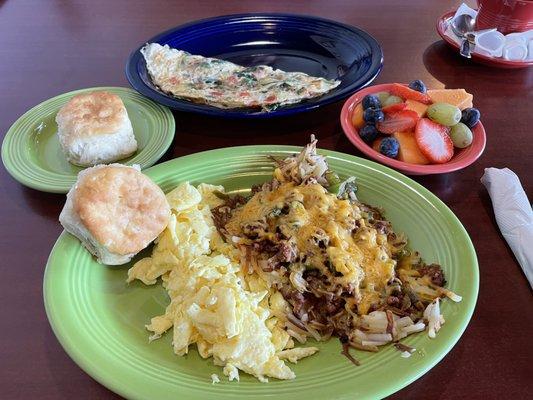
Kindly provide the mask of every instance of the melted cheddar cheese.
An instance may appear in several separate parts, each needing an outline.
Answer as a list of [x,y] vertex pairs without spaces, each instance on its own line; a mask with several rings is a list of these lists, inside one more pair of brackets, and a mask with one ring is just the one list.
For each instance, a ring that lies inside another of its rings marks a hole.
[[332,282],[344,286],[351,284],[354,289],[354,294],[359,313],[367,313],[373,303],[378,301],[387,284],[394,276],[395,261],[391,257],[391,252],[385,235],[380,234],[373,228],[367,225],[358,206],[347,201],[339,199],[319,184],[299,185],[289,182],[281,184],[276,190],[258,192],[244,205],[236,210],[226,226],[229,235],[238,237],[246,243],[249,227],[259,227],[259,237],[274,241],[277,233],[296,244],[298,257],[295,263],[303,264],[307,269],[319,269],[321,273],[329,276]]

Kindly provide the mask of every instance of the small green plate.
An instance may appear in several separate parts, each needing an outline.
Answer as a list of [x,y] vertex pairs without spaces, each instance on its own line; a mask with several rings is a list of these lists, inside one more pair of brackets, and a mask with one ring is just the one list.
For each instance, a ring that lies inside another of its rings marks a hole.
[[[240,382],[228,382],[219,367],[213,365],[212,359],[203,360],[193,345],[186,357],[173,355],[170,332],[150,344],[145,326],[153,316],[163,313],[169,299],[161,285],[147,286],[139,282],[126,284],[127,270],[132,264],[113,268],[98,264],[73,236],[64,232],[55,244],[48,261],[44,278],[44,300],[49,321],[60,343],[79,366],[103,385],[125,397],[135,399],[215,399],[222,400],[260,398],[265,399],[374,399],[386,396],[402,388],[421,376],[441,360],[460,338],[473,313],[478,293],[479,275],[476,254],[469,236],[455,215],[434,195],[417,183],[397,172],[373,162],[337,152],[319,151],[328,156],[330,166],[342,177],[357,175],[360,200],[383,207],[396,230],[407,233],[412,248],[419,250],[427,261],[440,263],[445,271],[449,289],[463,296],[462,302],[444,301],[441,308],[446,320],[436,339],[429,339],[426,333],[411,336],[403,341],[418,350],[409,358],[402,358],[394,346],[386,346],[376,354],[357,351],[356,356],[363,365],[356,367],[340,354],[340,343],[336,339],[315,344],[321,349],[319,353],[294,365],[290,364],[297,376],[293,381],[271,380],[269,384],[260,383],[254,378],[242,372]],[[301,149],[293,146],[245,146],[209,151],[168,161],[144,171],[167,192],[181,182],[221,184],[233,192],[247,192],[252,184],[267,181],[271,176],[274,163],[266,156],[284,157]],[[220,374],[221,383],[211,384],[210,374]],[[434,388],[428,388],[428,398],[434,392]],[[136,258],[150,253],[149,248]]]
[[173,116],[169,109],[160,105],[128,88],[114,87],[94,87],[65,93],[45,101],[26,112],[11,127],[3,140],[1,155],[4,165],[9,173],[22,184],[41,191],[57,193],[66,193],[75,182],[78,174],[83,168],[68,163],[60,147],[57,135],[56,113],[76,94],[98,90],[105,90],[116,94],[121,97],[128,112],[138,144],[138,151],[131,157],[118,161],[127,165],[138,164],[142,169],[152,166],[165,152],[171,144],[175,133],[175,124]]

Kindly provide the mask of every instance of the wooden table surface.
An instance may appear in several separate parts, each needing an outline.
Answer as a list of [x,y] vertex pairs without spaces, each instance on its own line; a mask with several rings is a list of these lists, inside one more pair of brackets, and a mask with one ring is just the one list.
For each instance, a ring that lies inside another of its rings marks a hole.
[[[464,88],[475,95],[475,105],[481,110],[488,137],[487,149],[475,164],[461,171],[445,175],[414,178],[445,202],[456,214],[469,232],[477,251],[481,278],[478,303],[471,322],[460,341],[438,365],[420,379],[391,397],[395,399],[482,399],[529,399],[533,391],[532,362],[533,297],[528,282],[497,228],[488,195],[479,181],[485,167],[509,167],[518,174],[529,197],[533,195],[533,112],[533,68],[522,70],[500,70],[474,64],[462,59],[447,48],[436,34],[435,19],[462,1],[382,0],[232,1],[35,1],[0,1],[0,134],[4,135],[12,123],[29,108],[50,97],[76,89],[95,86],[128,86],[124,73],[125,62],[131,50],[159,32],[188,21],[216,15],[256,11],[273,11],[312,14],[359,26],[375,36],[384,49],[385,67],[375,83],[404,82],[419,78],[432,88]],[[48,254],[61,229],[57,219],[65,197],[36,191],[22,186],[0,167],[0,255],[0,399],[112,399],[118,397],[83,372],[63,351],[48,324],[42,300],[42,278]],[[164,160],[208,149],[247,144],[305,144],[310,132],[318,133],[321,147],[359,155],[343,135],[338,119],[341,103],[314,114],[279,122],[227,122],[193,115],[175,114],[177,125],[176,139]]]

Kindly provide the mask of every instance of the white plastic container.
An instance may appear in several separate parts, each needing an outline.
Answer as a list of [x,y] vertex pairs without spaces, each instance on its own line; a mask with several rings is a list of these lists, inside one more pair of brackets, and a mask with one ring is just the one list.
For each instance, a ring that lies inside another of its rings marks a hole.
[[487,30],[489,31],[482,32],[475,35],[475,51],[481,54],[493,57],[501,57],[503,53],[503,49],[506,43],[506,39],[504,35],[500,32],[496,30]]
[[527,45],[528,42],[533,39],[533,30],[528,30],[528,31],[512,33],[506,35],[506,41],[509,42],[513,42],[518,41],[523,43]]
[[503,48],[502,56],[505,60],[514,61],[523,61],[527,59],[528,55],[528,47],[524,43],[515,41],[510,42],[505,44]]
[[506,42],[503,51],[502,55],[504,59],[514,61],[529,61],[533,59],[533,51],[531,43],[533,42],[533,30],[529,30],[529,31],[512,33],[505,36]]

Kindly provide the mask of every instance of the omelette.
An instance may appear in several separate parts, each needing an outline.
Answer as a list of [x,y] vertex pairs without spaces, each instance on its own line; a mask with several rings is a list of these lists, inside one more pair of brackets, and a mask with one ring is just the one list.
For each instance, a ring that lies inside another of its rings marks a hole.
[[167,45],[162,46],[157,43],[151,43],[146,45],[140,50],[146,62],[147,69],[152,80],[162,91],[176,97],[225,109],[234,108],[253,108],[270,111],[283,106],[297,103],[323,95],[339,85],[340,81],[311,76],[301,72],[287,72],[264,65],[245,67],[224,60],[196,55],[192,55],[185,51],[171,48]]

